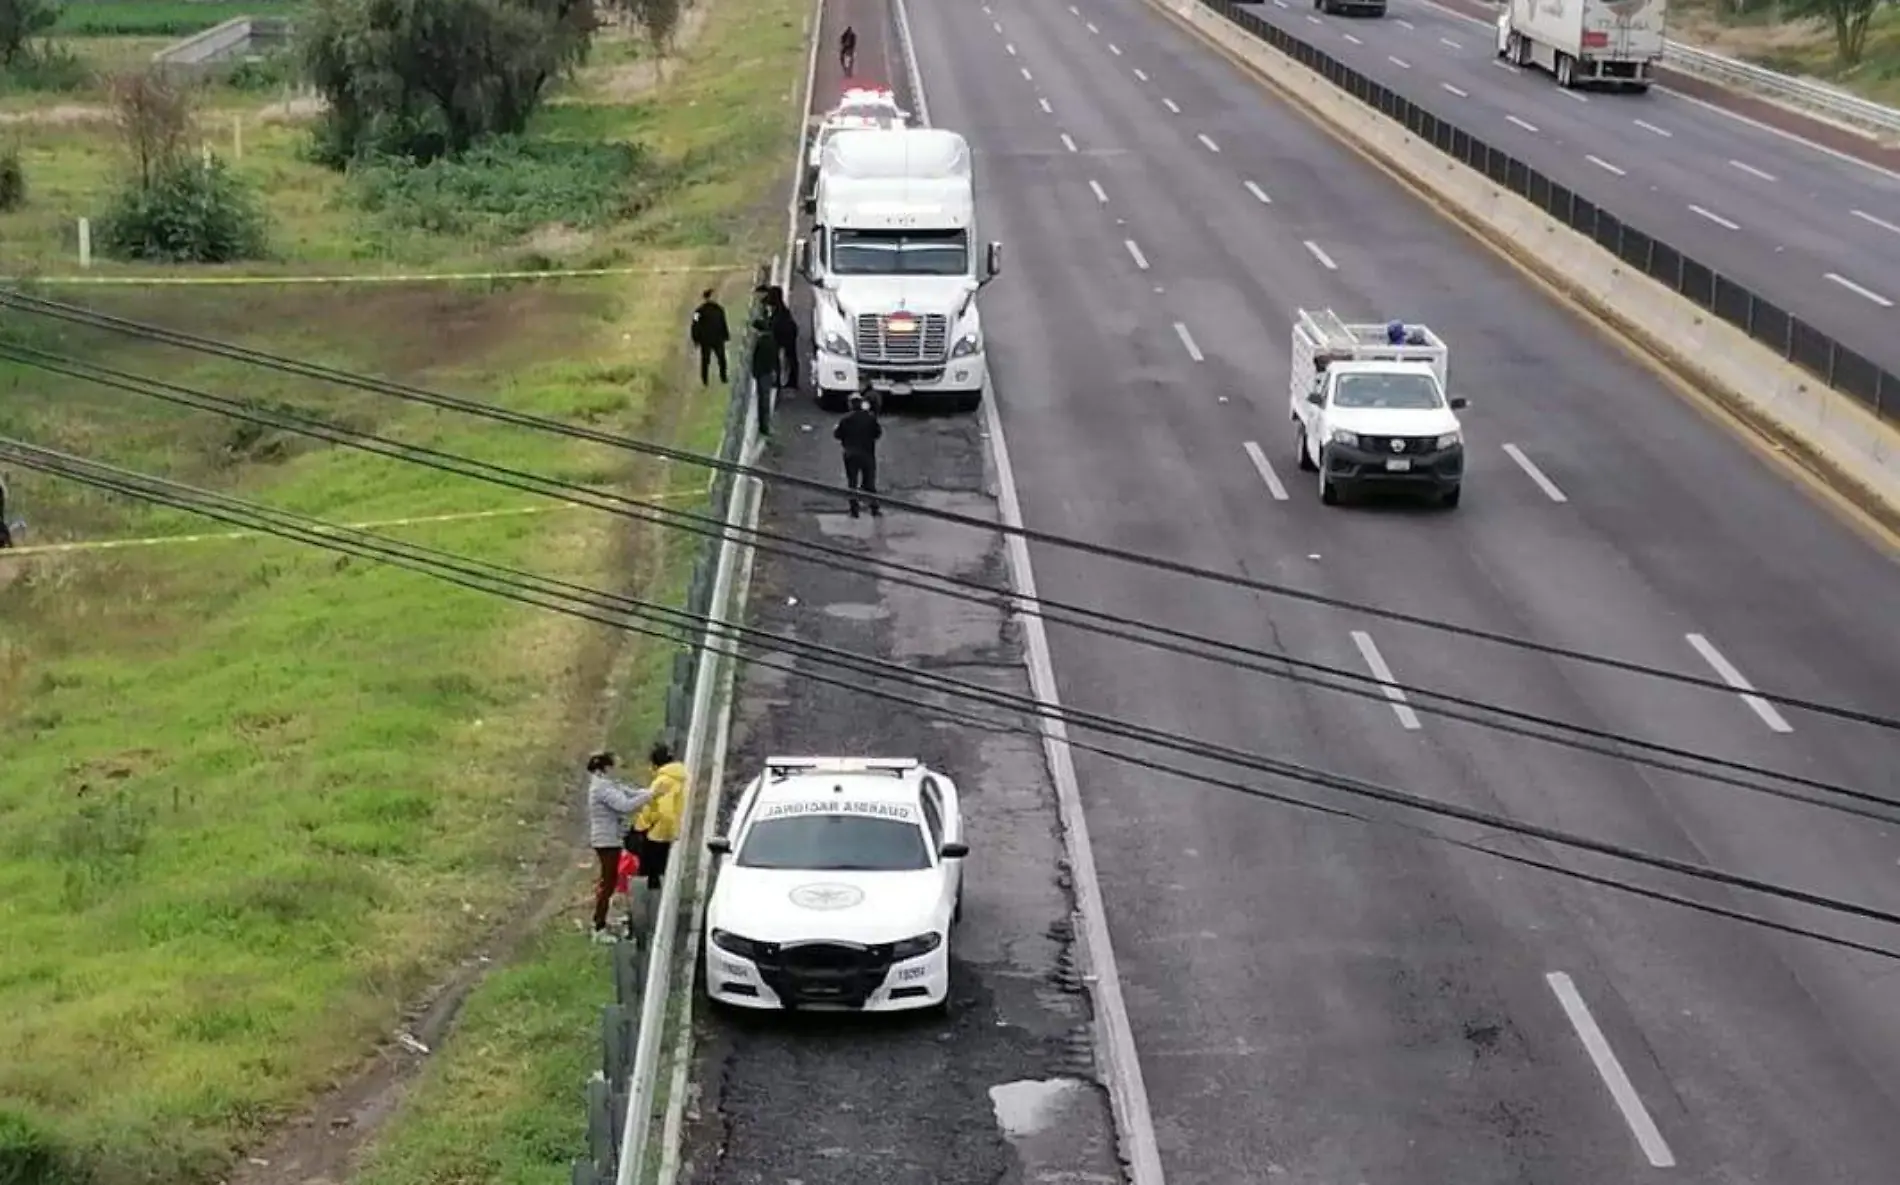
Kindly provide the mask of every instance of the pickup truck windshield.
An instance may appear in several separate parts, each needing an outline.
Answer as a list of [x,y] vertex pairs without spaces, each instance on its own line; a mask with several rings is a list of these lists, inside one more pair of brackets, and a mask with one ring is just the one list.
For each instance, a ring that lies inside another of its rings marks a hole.
[[1362,409],[1433,409],[1443,406],[1443,399],[1433,378],[1421,374],[1354,374],[1338,376],[1335,384],[1332,403],[1335,407]]
[[969,274],[968,236],[965,230],[935,230],[881,231],[840,229],[832,233],[830,270],[839,275],[924,275],[955,276]]
[[818,814],[769,819],[752,826],[737,856],[738,866],[765,869],[825,871],[917,871],[931,867],[929,850],[920,827],[913,822],[859,816]]

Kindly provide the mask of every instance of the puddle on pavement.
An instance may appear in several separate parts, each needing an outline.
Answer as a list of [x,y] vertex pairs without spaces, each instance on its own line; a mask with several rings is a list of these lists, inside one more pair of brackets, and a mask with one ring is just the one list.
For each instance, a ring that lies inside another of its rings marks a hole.
[[998,1126],[1015,1150],[1024,1170],[1022,1178],[1026,1182],[1115,1183],[1115,1162],[1104,1134],[1109,1130],[1104,1100],[1091,1084],[1071,1077],[1039,1080],[1020,1080],[992,1086],[989,1092]]

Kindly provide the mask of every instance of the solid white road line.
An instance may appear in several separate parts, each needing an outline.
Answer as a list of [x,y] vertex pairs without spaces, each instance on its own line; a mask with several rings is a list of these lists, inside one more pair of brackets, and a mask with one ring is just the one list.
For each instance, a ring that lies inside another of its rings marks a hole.
[[1319,263],[1328,270],[1337,270],[1337,265],[1331,258],[1318,244],[1311,240],[1307,240],[1302,243]]
[[1388,60],[1397,66],[1403,69],[1410,69],[1411,65],[1407,62],[1395,56],[1388,55]]
[[1029,69],[1023,66],[1020,71],[1024,79],[1029,81],[1033,81],[1033,77]]
[[1289,498],[1284,487],[1261,448],[1256,442],[1246,441],[1243,446],[1259,475],[1268,488],[1270,495],[1276,500],[1285,501]]
[[1448,38],[1440,37],[1439,39],[1440,43],[1454,50],[1462,50],[1462,45],[1454,40]]
[[1840,286],[1882,307],[1893,307],[1893,301],[1854,282],[1836,273],[1826,273],[1826,278]]
[[1393,709],[1402,727],[1407,730],[1420,730],[1421,724],[1416,714],[1408,704],[1403,691],[1399,689],[1391,671],[1370,635],[1363,631],[1354,630],[1350,635],[1373,675],[1382,685],[1382,689],[1387,699],[1392,703]]
[[1767,181],[1773,182],[1779,180],[1776,176],[1739,160],[1730,159],[1727,164],[1739,170]]
[[1197,363],[1204,362],[1204,356],[1183,322],[1175,322],[1173,327],[1178,337],[1192,360]]
[[1698,205],[1690,204],[1688,208],[1694,213],[1729,230],[1740,230],[1739,225]]
[[1171,99],[1165,97],[1161,100],[1171,113],[1176,114],[1180,114],[1181,108]]
[[1122,52],[1120,48],[1114,43],[1109,43],[1108,47],[1113,55],[1117,56],[1121,56]]
[[1363,41],[1354,35],[1347,33],[1341,34],[1345,41],[1355,45],[1364,45]]
[[1078,151],[1077,145],[1068,133],[1065,132],[1061,134],[1060,138],[1065,147],[1069,152],[1073,153]]
[[1125,247],[1140,270],[1149,270],[1149,264],[1136,242],[1131,239],[1124,241]]
[[1792,732],[1792,728],[1773,705],[1754,693],[1755,688],[1702,634],[1686,634],[1688,642],[1725,682],[1742,693],[1741,698],[1772,731],[1785,734]]
[[1470,97],[1467,92],[1449,83],[1441,82],[1441,88],[1458,97]]
[[1248,180],[1244,182],[1244,186],[1261,204],[1271,204],[1271,199],[1254,181]]
[[1625,170],[1595,156],[1586,154],[1585,159],[1594,165],[1617,176],[1626,176]]
[[1672,1167],[1677,1163],[1672,1153],[1571,979],[1565,972],[1550,972],[1545,978],[1650,1164],[1658,1168]]
[[1671,138],[1674,134],[1663,128],[1640,119],[1636,119],[1632,121],[1637,126],[1654,134],[1666,138]]
[[1098,181],[1091,179],[1089,182],[1089,187],[1100,204],[1108,204],[1108,197]]
[[1219,146],[1208,136],[1204,133],[1198,133],[1197,138],[1212,152],[1217,153],[1221,152]]
[[1864,221],[1893,233],[1900,234],[1900,226],[1877,217],[1860,210],[1856,209],[1851,211],[1852,215]]
[[1556,503],[1567,503],[1567,496],[1522,451],[1518,446],[1512,443],[1506,443],[1501,446],[1508,456],[1525,472],[1550,500]]
[[1149,77],[1140,68],[1134,68],[1133,72],[1137,79],[1142,82],[1149,82]]
[[1506,120],[1533,134],[1538,133],[1539,129],[1534,125],[1514,115],[1506,114]]
[[1045,97],[1040,97],[1038,101],[1040,108],[1046,113],[1053,113],[1049,100]]

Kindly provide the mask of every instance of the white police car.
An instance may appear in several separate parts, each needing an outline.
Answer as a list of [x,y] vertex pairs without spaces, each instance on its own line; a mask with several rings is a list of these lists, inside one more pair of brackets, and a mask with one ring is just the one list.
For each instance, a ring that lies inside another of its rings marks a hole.
[[705,975],[707,993],[715,1003],[753,1009],[816,1009],[878,1012],[943,1007],[948,1003],[950,929],[960,913],[962,858],[967,854],[957,789],[950,779],[913,759],[773,757],[741,795],[726,835],[708,840],[709,851],[722,859],[706,916]]

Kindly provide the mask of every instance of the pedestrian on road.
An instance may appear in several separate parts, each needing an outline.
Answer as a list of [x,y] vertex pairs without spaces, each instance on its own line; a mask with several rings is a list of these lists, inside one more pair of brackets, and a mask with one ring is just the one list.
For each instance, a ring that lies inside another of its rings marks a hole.
[[840,419],[834,431],[834,437],[841,443],[846,483],[850,491],[849,514],[854,518],[860,517],[859,494],[866,495],[872,517],[881,517],[881,509],[877,496],[877,444],[882,434],[881,424],[863,394],[852,397],[850,412]]
[[702,301],[693,314],[690,333],[692,343],[698,347],[702,387],[709,385],[710,364],[716,359],[721,384],[729,382],[728,373],[727,345],[731,337],[725,310],[717,301],[713,289],[706,289],[702,295]]
[[586,764],[588,777],[586,806],[589,830],[589,841],[597,857],[598,873],[593,912],[593,941],[602,944],[614,943],[618,936],[607,928],[609,910],[619,877],[619,866],[629,819],[653,798],[653,791],[633,788],[610,775],[617,763],[617,757],[609,751],[591,755]]
[[686,772],[684,764],[676,760],[669,746],[662,742],[653,746],[649,755],[654,774],[649,785],[650,799],[634,818],[633,831],[640,841],[637,847],[629,842],[629,849],[637,851],[640,871],[646,874],[649,891],[659,891],[668,865],[671,846],[678,836],[684,799]]
[[782,355],[780,365],[780,383],[782,387],[795,391],[799,389],[798,327],[796,319],[786,301],[782,287],[773,284],[769,292],[772,333]]
[[857,43],[857,35],[854,28],[848,25],[840,37],[840,61],[843,75],[848,79],[853,76]]
[[756,402],[758,429],[761,436],[769,436],[773,401],[779,385],[779,349],[773,335],[770,314],[762,310],[752,323],[754,338],[751,352],[750,367]]

